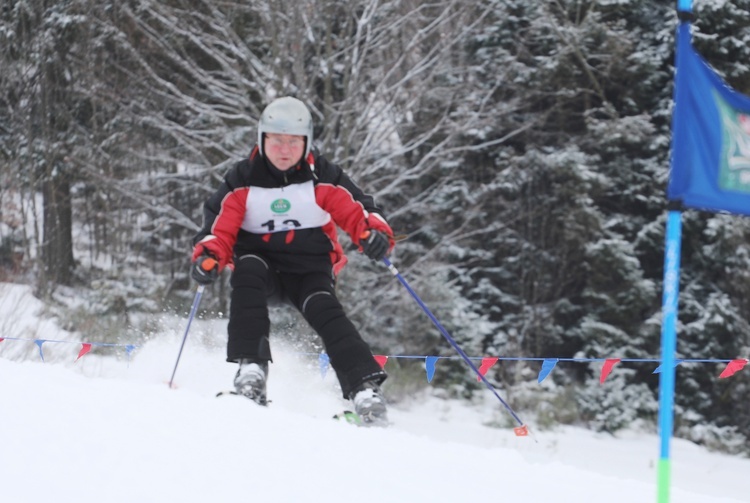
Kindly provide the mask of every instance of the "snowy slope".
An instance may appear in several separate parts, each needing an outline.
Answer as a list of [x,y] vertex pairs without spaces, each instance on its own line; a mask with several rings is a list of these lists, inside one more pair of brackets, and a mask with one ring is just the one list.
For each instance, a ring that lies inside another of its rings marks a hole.
[[[68,362],[44,363],[34,358],[16,362],[8,358],[10,344],[25,344],[20,341],[0,341],[0,404],[2,411],[0,434],[0,494],[3,502],[225,502],[236,501],[297,502],[339,501],[380,502],[546,501],[626,503],[656,501],[657,437],[630,432],[614,438],[572,428],[560,428],[553,432],[535,431],[534,439],[514,437],[511,431],[482,426],[503,412],[489,400],[480,408],[423,396],[391,410],[392,429],[358,428],[331,420],[331,415],[347,405],[337,394],[331,372],[323,380],[308,358],[290,350],[277,350],[269,384],[270,407],[260,408],[240,397],[214,398],[215,393],[230,386],[235,366],[223,362],[223,349],[207,347],[189,338],[176,378],[178,390],[167,387],[182,336],[177,329],[137,349],[131,360],[90,354],[73,364],[78,348],[72,345]],[[710,453],[684,441],[673,441],[673,501],[677,503],[750,502],[750,460]],[[46,338],[52,339],[49,326],[45,324]],[[0,337],[12,337],[5,328]]]

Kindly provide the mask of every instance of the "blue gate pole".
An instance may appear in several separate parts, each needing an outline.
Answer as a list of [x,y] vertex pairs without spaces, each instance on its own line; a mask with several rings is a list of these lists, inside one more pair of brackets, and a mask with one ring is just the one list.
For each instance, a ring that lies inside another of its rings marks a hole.
[[673,431],[675,372],[676,328],[678,313],[681,238],[681,211],[669,210],[667,219],[662,310],[661,355],[662,370],[660,374],[659,397],[659,412],[660,456],[658,464],[658,478],[657,483],[658,503],[668,503],[670,499],[671,471],[670,448],[670,442]]

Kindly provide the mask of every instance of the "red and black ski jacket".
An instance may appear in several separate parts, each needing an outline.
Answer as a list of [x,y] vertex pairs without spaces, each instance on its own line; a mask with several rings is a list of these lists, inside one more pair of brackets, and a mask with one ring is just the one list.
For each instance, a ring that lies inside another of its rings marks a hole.
[[301,273],[318,270],[337,274],[348,261],[338,240],[336,225],[347,232],[355,245],[359,245],[360,237],[368,230],[378,230],[389,236],[393,248],[392,231],[372,197],[366,194],[335,164],[329,162],[316,151],[312,151],[299,165],[284,172],[277,169],[260,155],[256,146],[248,159],[242,160],[229,170],[219,188],[204,204],[204,226],[194,239],[193,261],[206,251],[218,260],[220,268],[232,267],[234,257],[257,253],[271,261],[273,267],[281,272]]

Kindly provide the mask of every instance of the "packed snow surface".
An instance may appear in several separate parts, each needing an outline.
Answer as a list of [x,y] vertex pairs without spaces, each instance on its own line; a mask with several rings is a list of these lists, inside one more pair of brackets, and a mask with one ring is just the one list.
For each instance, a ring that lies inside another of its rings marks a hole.
[[[332,370],[322,377],[315,358],[277,343],[269,383],[270,407],[263,408],[239,396],[214,397],[218,391],[230,388],[236,366],[225,362],[222,347],[204,342],[222,323],[195,321],[175,377],[176,390],[167,386],[178,353],[185,319],[175,318],[175,328],[153,338],[128,355],[99,355],[95,350],[75,361],[81,344],[45,343],[46,363],[34,355],[37,348],[29,339],[70,340],[72,335],[37,317],[35,301],[24,286],[0,285],[0,319],[13,321],[0,325],[0,401],[3,416],[0,431],[0,491],[2,502],[171,502],[190,503],[246,501],[271,502],[448,502],[481,501],[626,503],[656,501],[656,468],[659,446],[656,435],[630,431],[613,436],[565,426],[543,431],[529,423],[532,437],[515,437],[511,429],[492,427],[506,413],[492,395],[477,404],[438,399],[429,390],[390,407],[391,428],[359,428],[331,418],[349,405],[338,394]],[[750,460],[712,452],[682,440],[672,441],[672,501],[676,503],[750,502]],[[20,345],[32,346],[23,359],[18,357]]]

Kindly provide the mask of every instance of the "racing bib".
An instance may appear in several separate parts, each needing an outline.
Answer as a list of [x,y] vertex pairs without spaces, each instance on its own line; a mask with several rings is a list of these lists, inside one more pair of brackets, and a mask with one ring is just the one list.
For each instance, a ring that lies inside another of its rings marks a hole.
[[322,209],[316,202],[314,186],[312,181],[299,184],[295,184],[282,188],[270,188],[251,187],[248,193],[245,215],[241,228],[246,231],[257,234],[262,234],[287,231],[293,229],[322,227],[331,220],[330,214]]

